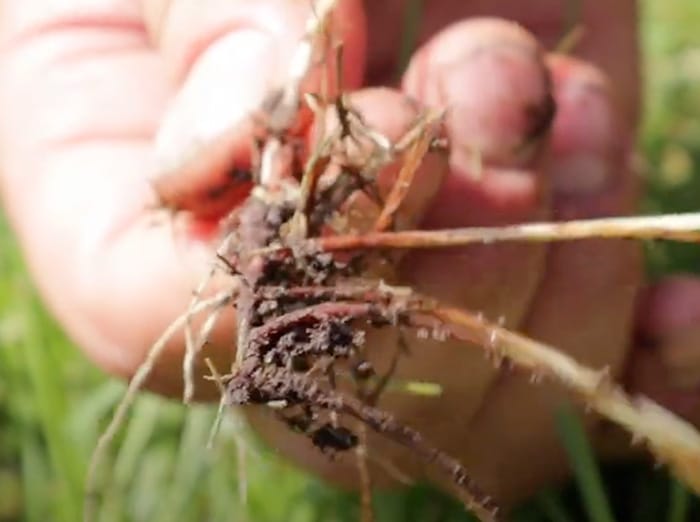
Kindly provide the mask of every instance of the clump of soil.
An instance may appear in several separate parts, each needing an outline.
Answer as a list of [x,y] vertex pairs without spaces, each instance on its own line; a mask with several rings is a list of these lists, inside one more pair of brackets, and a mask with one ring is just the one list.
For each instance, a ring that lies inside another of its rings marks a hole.
[[[410,326],[410,315],[395,296],[381,291],[378,283],[363,278],[367,258],[359,254],[344,260],[309,245],[308,238],[294,230],[299,215],[309,224],[304,229],[319,232],[333,213],[310,210],[305,214],[299,214],[298,190],[281,182],[278,186],[256,191],[242,206],[232,224],[237,239],[226,260],[234,276],[243,280],[236,301],[238,328],[238,363],[225,383],[227,402],[231,405],[267,405],[290,429],[307,435],[314,446],[330,455],[355,449],[360,442],[360,435],[347,420],[352,419],[409,448],[426,460],[442,468],[461,490],[470,507],[486,519],[496,519],[497,509],[492,499],[478,488],[458,461],[429,444],[419,433],[373,405],[392,375],[375,378],[376,371],[364,355],[365,329]],[[338,391],[336,385],[341,376],[354,382],[356,393],[352,395]],[[337,194],[342,191],[332,183],[324,192]],[[346,181],[339,176],[334,183],[342,184]],[[321,208],[329,202],[320,197]],[[342,205],[345,200],[338,198],[336,205]]]

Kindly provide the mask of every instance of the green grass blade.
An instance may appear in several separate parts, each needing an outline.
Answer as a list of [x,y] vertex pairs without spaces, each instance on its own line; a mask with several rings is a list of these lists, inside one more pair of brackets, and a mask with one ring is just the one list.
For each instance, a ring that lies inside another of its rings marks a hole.
[[133,412],[128,424],[126,435],[117,455],[114,467],[114,478],[117,485],[120,489],[126,488],[132,478],[138,471],[141,457],[154,433],[159,417],[159,400],[149,396],[143,396],[134,406]]
[[537,496],[537,504],[541,511],[550,522],[573,522],[573,520],[566,510],[561,501],[553,492],[546,490]]
[[396,74],[397,79],[400,79],[404,72],[417,45],[422,16],[424,9],[424,0],[408,0],[405,4],[405,10],[402,28],[402,37],[399,50],[398,67]]
[[686,488],[676,480],[670,480],[671,491],[670,492],[670,502],[667,520],[667,522],[685,522],[689,520],[688,516],[690,508],[690,495]]
[[[129,522],[153,522],[157,520],[156,516],[158,512],[167,509],[170,498],[167,496],[169,483],[172,479],[174,468],[174,456],[176,452],[176,447],[170,439],[155,444],[151,444],[148,450],[142,457],[140,471],[132,480],[128,506],[118,506],[122,511],[126,511],[124,519]],[[177,521],[174,511],[171,511],[171,518],[169,522]]]
[[571,406],[565,406],[557,413],[556,424],[560,437],[569,457],[586,511],[591,522],[615,522],[613,514],[604,491],[604,487],[594,454],[582,425],[577,415]]
[[30,299],[23,304],[24,312],[29,319],[23,342],[15,348],[21,351],[33,394],[39,422],[46,441],[51,467],[51,473],[56,483],[55,521],[73,522],[80,519],[82,491],[83,460],[67,436],[64,420],[67,416],[67,388],[61,374],[61,366],[56,353],[58,344],[46,334],[52,330],[49,320],[40,311],[34,299]]
[[211,454],[207,451],[207,444],[212,424],[214,420],[214,412],[212,408],[201,406],[190,407],[185,418],[185,424],[181,439],[171,487],[167,499],[163,504],[163,508],[155,519],[162,522],[171,522],[175,520],[189,520],[187,514],[197,514],[197,506],[195,500],[202,492],[199,486],[205,484],[203,480],[205,471],[210,467]]
[[49,511],[47,499],[50,488],[47,478],[48,472],[44,456],[38,443],[30,436],[24,436],[21,447],[21,470],[23,505],[24,510],[23,517],[24,522],[45,522]]

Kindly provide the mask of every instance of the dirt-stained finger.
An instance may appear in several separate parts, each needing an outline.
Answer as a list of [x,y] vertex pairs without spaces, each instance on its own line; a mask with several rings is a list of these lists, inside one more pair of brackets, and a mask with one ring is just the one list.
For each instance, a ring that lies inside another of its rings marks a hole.
[[[429,229],[510,224],[547,218],[547,189],[540,171],[553,110],[549,79],[541,49],[533,37],[516,24],[497,19],[474,19],[457,23],[437,35],[414,55],[403,82],[404,90],[426,105],[447,110],[446,131],[450,145],[449,170],[432,206],[419,226]],[[541,276],[544,247],[516,245],[480,245],[471,247],[439,251],[411,252],[402,262],[400,282],[448,303],[470,309],[507,326],[517,325],[527,308]],[[494,368],[478,350],[467,349],[458,343],[424,340],[419,342],[402,370],[404,378],[434,381],[443,385],[441,401],[411,398],[409,403],[398,398],[391,404],[406,418],[424,425],[431,438],[453,453],[462,454],[472,418],[482,405],[482,396],[494,377]]]
[[[441,32],[415,55],[403,81],[404,90],[422,103],[446,110],[446,130],[450,146],[450,171],[422,226],[435,229],[474,226],[502,225],[547,218],[547,189],[540,172],[550,124],[555,110],[543,53],[537,41],[518,25],[507,21],[485,18],[460,22]],[[517,323],[528,302],[540,273],[539,266],[544,248],[500,245],[461,249],[450,252],[420,253],[411,256],[406,268],[410,280],[420,288],[457,304],[480,310],[493,319],[503,316],[508,325]],[[440,268],[445,266],[460,267],[458,280]]]
[[[154,168],[154,184],[164,204],[171,207],[189,209],[199,216],[210,217],[220,216],[243,199],[250,188],[245,175],[250,169],[254,130],[265,125],[263,105],[289,78],[290,63],[306,30],[306,22],[311,14],[311,3],[285,0],[239,1],[214,0],[205,4],[190,0],[144,1],[144,9],[153,42],[159,49],[177,92],[156,137],[156,156]],[[348,89],[358,85],[363,71],[364,48],[364,25],[360,1],[346,0],[340,3],[332,18],[331,33],[345,44],[343,80]],[[317,90],[321,76],[334,70],[333,56],[327,56],[323,68],[314,62],[305,88]]]
[[[552,108],[545,59],[533,38],[508,22],[490,20],[461,23],[437,36],[416,56],[405,81],[405,92],[427,107],[438,108],[453,99],[464,117],[448,116],[448,124],[453,130],[451,142],[464,137],[481,147],[484,169],[478,172],[461,162],[464,150],[457,154],[421,226],[443,227],[516,222],[543,217],[546,200],[537,167]],[[455,343],[415,337],[415,332],[407,332],[405,338],[410,354],[400,360],[395,376],[398,381],[425,381],[437,384],[443,392],[438,398],[395,393],[382,397],[382,407],[396,414],[397,419],[422,432],[432,444],[461,457],[473,416],[482,403],[482,396],[495,372],[480,352]],[[408,255],[402,266],[399,283],[414,286],[443,300],[484,312],[497,320],[501,314],[509,325],[522,316],[540,275],[539,264],[544,249],[507,246],[459,250],[457,254]],[[347,460],[330,463],[318,457],[303,439],[286,437],[274,431],[274,425],[260,414],[251,414],[277,448],[284,448],[299,462],[335,482],[351,486],[355,481],[354,462]],[[392,467],[414,476],[425,472],[419,462],[397,446],[371,438],[372,453],[381,456],[387,466],[379,466],[374,475],[380,487],[396,480],[385,468]],[[367,341],[373,366],[383,372],[400,345],[395,332],[373,334]],[[385,128],[402,111],[388,104],[377,107],[375,121]],[[483,125],[465,126],[464,119],[473,114]],[[367,92],[367,111],[376,93]],[[443,86],[452,81],[447,100]],[[474,77],[490,81],[486,89]],[[483,94],[496,89],[492,98]],[[533,145],[524,151],[523,144]]]
[[[593,368],[609,367],[612,377],[619,378],[626,358],[636,294],[642,279],[642,260],[639,246],[626,241],[586,240],[552,245],[547,254],[545,274],[529,312],[520,329],[530,336],[563,350]],[[550,57],[548,62],[551,69],[558,110],[554,125],[547,173],[552,183],[554,218],[560,220],[630,214],[634,211],[637,193],[635,176],[630,167],[630,131],[612,97],[605,76],[587,63],[570,58]],[[534,384],[529,376],[505,372],[484,398],[484,406],[476,418],[468,443],[467,461],[473,463],[474,469],[485,476],[489,487],[505,497],[516,501],[534,493],[543,482],[562,479],[568,473],[567,460],[555,426],[555,416],[565,397],[559,385],[547,382]],[[501,474],[496,471],[513,467],[530,470],[527,474]],[[501,448],[497,454],[485,455],[484,442]],[[592,415],[584,417],[588,427],[594,426],[598,419]],[[532,462],[542,463],[533,468]]]
[[[358,90],[345,97],[341,105],[331,106],[327,112],[322,129],[325,137],[340,133],[348,134],[343,140],[345,150],[339,151],[348,158],[337,160],[346,162],[345,170],[354,169],[363,177],[364,190],[357,191],[350,200],[347,210],[350,218],[348,232],[361,232],[371,230],[397,180],[399,173],[411,154],[411,147],[422,139],[441,138],[442,120],[412,98],[395,89],[378,87]],[[433,201],[446,173],[447,159],[445,152],[438,147],[434,149],[429,149],[416,163],[417,168],[411,178],[410,186],[397,207],[391,228],[405,229],[417,226]],[[309,134],[309,149],[322,142],[324,138],[318,134],[322,127],[316,126]],[[369,172],[368,168],[373,161],[379,166],[377,172]]]

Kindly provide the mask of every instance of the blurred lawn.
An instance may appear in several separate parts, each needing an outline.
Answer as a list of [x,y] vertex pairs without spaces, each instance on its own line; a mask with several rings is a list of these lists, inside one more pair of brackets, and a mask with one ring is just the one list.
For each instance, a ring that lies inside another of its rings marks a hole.
[[[99,433],[124,389],[123,384],[106,378],[89,365],[45,313],[34,294],[15,245],[5,225],[0,224],[0,522],[75,522],[81,518],[83,482],[88,459]],[[239,503],[234,435],[245,429],[230,418],[224,422],[218,445],[208,453],[205,449],[215,409],[202,407],[188,409],[145,394],[137,403],[126,430],[117,442],[118,452],[113,455],[113,479],[102,512],[102,521],[340,522],[357,520],[356,498],[329,489],[283,464],[265,449],[250,441],[247,469],[248,505]],[[650,195],[646,204],[650,212],[693,210],[700,204],[700,0],[646,0],[642,31],[646,55],[646,116],[641,139],[646,158]],[[516,521],[612,521],[606,506],[606,495],[618,521],[700,521],[700,506],[662,472],[639,464],[604,468],[601,484],[572,417],[561,417],[562,432],[579,478],[560,491],[547,491],[517,512]],[[457,504],[420,486],[405,494],[377,495],[378,519],[385,522],[432,521],[454,522],[470,520]],[[700,250],[676,245],[649,246],[650,271],[655,275],[671,271],[700,269]]]

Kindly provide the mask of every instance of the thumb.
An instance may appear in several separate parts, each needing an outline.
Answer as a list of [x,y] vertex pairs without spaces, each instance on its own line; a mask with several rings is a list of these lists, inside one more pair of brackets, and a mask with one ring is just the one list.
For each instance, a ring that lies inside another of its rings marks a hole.
[[[312,14],[312,3],[287,0],[208,0],[205,8],[201,2],[189,0],[144,0],[144,13],[151,38],[163,56],[166,68],[177,91],[156,138],[156,172],[155,185],[165,205],[191,210],[201,217],[219,216],[241,201],[249,189],[245,174],[249,167],[253,115],[268,95],[286,79],[291,59],[305,30],[306,22]],[[365,30],[362,3],[357,0],[342,0],[335,11],[331,25],[332,34],[345,44],[343,74],[346,88],[359,86],[363,74]],[[317,75],[311,79],[309,88],[319,81]]]

